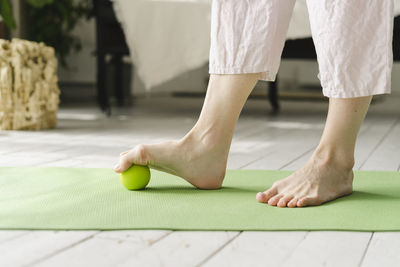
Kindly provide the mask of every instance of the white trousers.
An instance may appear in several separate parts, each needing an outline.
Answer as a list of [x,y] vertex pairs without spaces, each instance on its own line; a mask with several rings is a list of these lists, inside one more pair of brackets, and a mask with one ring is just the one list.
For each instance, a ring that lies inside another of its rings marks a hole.
[[[391,74],[393,62],[392,41],[393,36],[394,0],[307,0],[307,4],[313,41],[315,46],[319,68],[318,79],[320,80],[324,96],[335,98],[348,98],[391,93]],[[219,74],[262,73],[259,80],[274,81],[279,68],[283,48],[294,5],[296,0],[212,0],[211,13],[211,37],[209,61],[209,74]]]

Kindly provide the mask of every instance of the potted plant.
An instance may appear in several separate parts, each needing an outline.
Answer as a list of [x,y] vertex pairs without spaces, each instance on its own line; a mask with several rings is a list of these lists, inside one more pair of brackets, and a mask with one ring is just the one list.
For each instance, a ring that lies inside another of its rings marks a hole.
[[[92,18],[92,1],[88,0],[70,1],[72,0],[22,0],[26,3],[29,26],[27,29],[27,39],[33,41],[42,42],[54,48],[61,65],[66,66],[66,57],[73,51],[79,51],[81,48],[81,43],[79,38],[73,35],[72,31],[80,20]],[[3,22],[11,29],[15,29],[17,26],[13,16],[12,7],[10,0],[0,0],[0,14],[3,18]]]

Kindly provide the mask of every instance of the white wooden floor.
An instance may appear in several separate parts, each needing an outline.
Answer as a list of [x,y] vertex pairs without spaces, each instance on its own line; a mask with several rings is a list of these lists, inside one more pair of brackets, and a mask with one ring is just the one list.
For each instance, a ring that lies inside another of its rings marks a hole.
[[[253,232],[149,231],[0,231],[0,266],[181,266],[382,266],[400,266],[400,232],[334,232],[326,231],[266,232]],[[0,132],[0,166],[60,166],[83,167],[113,167],[117,162],[119,153],[139,143],[150,143],[181,137],[193,126],[199,114],[203,98],[181,98],[159,97],[138,100],[134,108],[116,110],[111,118],[106,118],[95,108],[70,107],[61,109],[59,113],[59,125],[57,129],[37,132]],[[276,117],[268,116],[269,107],[267,101],[250,99],[243,110],[236,129],[229,158],[228,169],[255,169],[294,170],[303,165],[317,144],[323,129],[328,102],[308,102],[282,101],[282,113]],[[400,99],[391,97],[372,105],[360,132],[356,149],[356,161],[355,170],[383,170],[400,171]]]

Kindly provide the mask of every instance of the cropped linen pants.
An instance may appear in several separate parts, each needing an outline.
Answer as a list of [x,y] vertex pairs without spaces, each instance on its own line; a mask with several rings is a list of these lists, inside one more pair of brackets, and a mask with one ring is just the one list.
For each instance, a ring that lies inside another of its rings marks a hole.
[[[321,83],[324,96],[335,98],[348,98],[391,93],[391,73],[393,62],[392,40],[393,36],[394,4],[393,0],[307,0],[307,5],[313,41],[316,50],[319,72],[317,76]],[[220,74],[261,73],[260,80],[275,81],[280,64],[283,49],[294,5],[296,0],[212,0],[211,13],[211,38],[209,60],[209,74]]]

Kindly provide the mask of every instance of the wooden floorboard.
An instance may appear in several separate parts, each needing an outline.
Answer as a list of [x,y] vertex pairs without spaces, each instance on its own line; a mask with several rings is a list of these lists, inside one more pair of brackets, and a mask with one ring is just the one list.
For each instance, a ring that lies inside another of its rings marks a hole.
[[287,258],[282,266],[307,266],[311,267],[326,266],[351,267],[359,265],[372,234],[367,232],[344,232],[330,231],[326,232],[322,231],[312,231],[314,232],[309,232],[305,239],[297,246],[295,251]]
[[91,238],[96,232],[94,231],[31,231],[28,233],[1,243],[0,244],[0,249],[1,253],[0,260],[0,266],[4,267],[29,266],[60,251],[64,250]]
[[151,231],[110,231],[102,232],[92,238],[78,244],[68,249],[60,251],[58,253],[45,258],[33,265],[34,266],[114,266],[118,266],[133,257],[137,257],[143,250],[145,251],[158,242],[170,234],[170,231]]
[[376,232],[373,236],[370,243],[365,255],[361,264],[362,267],[373,267],[377,266],[394,267],[398,267],[400,264],[400,252],[399,254],[400,246],[400,232]]
[[397,171],[400,164],[400,119],[398,119],[392,123],[390,127],[386,133],[379,141],[374,150],[365,161],[362,166],[361,170],[382,170]]
[[258,232],[247,231],[240,234],[240,235],[226,246],[217,254],[206,261],[202,266],[225,266],[229,267],[240,266],[280,266],[297,247],[305,237],[307,233],[302,231],[290,232],[281,231],[275,232]]
[[[143,266],[195,266],[201,262],[216,250],[236,236],[239,232],[215,232],[197,231],[193,232],[187,231],[175,231],[167,235],[162,232],[158,234],[166,237],[154,241],[154,234],[145,233],[137,231],[139,233],[132,233],[130,239],[102,238],[95,237],[60,253],[41,262],[38,266]],[[140,232],[141,238],[132,238],[132,236],[139,235]],[[148,241],[150,235],[153,241]]]
[[26,234],[30,233],[30,231],[22,230],[21,231],[17,230],[12,231],[4,230],[0,230],[0,243],[2,243],[19,237]]

